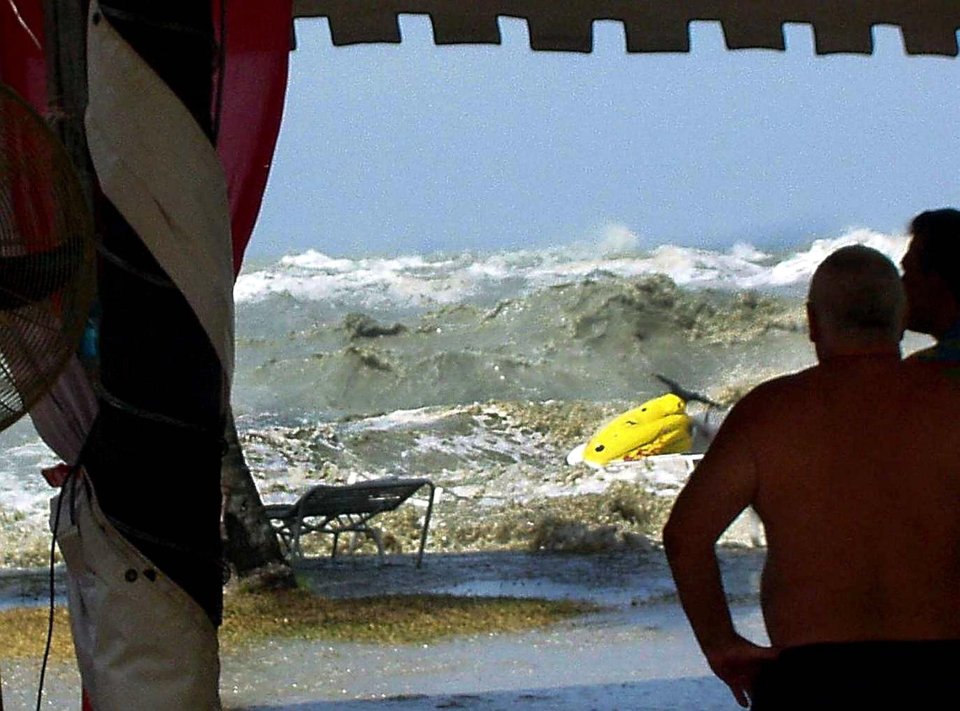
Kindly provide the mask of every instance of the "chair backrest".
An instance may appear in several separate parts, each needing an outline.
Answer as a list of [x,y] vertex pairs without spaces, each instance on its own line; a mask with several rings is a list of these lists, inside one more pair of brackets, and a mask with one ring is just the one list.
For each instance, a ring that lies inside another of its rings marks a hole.
[[301,517],[314,516],[335,516],[345,514],[371,514],[394,510],[425,483],[421,480],[375,480],[340,486],[318,485],[313,487],[301,497],[299,504]]

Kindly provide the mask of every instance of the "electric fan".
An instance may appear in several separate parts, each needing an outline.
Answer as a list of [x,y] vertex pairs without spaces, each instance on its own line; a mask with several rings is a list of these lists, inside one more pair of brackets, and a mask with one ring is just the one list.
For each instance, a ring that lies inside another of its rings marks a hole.
[[61,370],[77,348],[87,320],[95,286],[93,222],[75,168],[61,143],[34,110],[8,87],[0,83],[0,430],[5,429],[29,410],[52,386]]

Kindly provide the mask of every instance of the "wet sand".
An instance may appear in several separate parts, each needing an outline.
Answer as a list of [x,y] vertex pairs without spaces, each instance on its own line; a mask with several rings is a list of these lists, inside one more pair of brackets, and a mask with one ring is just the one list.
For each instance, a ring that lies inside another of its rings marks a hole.
[[[393,558],[381,568],[370,559],[345,559],[333,566],[322,560],[304,571],[304,576],[321,594],[341,596],[424,592],[591,600],[603,606],[602,611],[537,631],[464,637],[426,645],[384,645],[281,642],[224,659],[222,685],[225,708],[248,711],[346,711],[437,709],[567,709],[571,711],[629,709],[739,709],[724,685],[710,675],[679,607],[661,551],[584,555],[539,554],[495,552],[428,556],[419,571],[409,559]],[[730,548],[721,555],[725,580],[739,624],[747,634],[763,639],[756,594],[762,551]]]
[[[436,709],[555,709],[611,711],[617,709],[738,709],[725,686],[710,675],[679,608],[662,553],[656,550],[644,553],[622,552],[599,555],[538,554],[503,552],[428,555],[419,571],[408,556],[390,556],[382,567],[371,556],[315,561],[300,570],[301,579],[323,595],[342,597],[398,593],[444,593],[580,599],[599,603],[603,610],[546,629],[516,634],[474,635],[422,645],[338,644],[275,639],[247,651],[223,655],[221,684],[224,707],[235,711],[345,711]],[[762,551],[729,548],[721,554],[724,576],[739,625],[746,634],[763,639],[756,594]],[[2,664],[6,711],[34,709],[39,662]],[[49,667],[43,709],[79,709],[79,680],[73,663]]]
[[[294,660],[292,669],[276,659],[269,670],[263,668],[252,683],[275,690],[272,698],[253,688],[248,677],[223,690],[227,708],[263,711],[322,711],[340,709],[363,711],[381,708],[405,711],[416,709],[559,709],[580,710],[646,709],[731,710],[738,707],[724,685],[711,676],[687,630],[669,605],[657,605],[631,613],[606,613],[541,632],[457,640],[416,648],[402,647],[379,649],[350,645],[339,648],[288,649],[284,657]],[[737,607],[737,615],[745,629],[755,633],[759,620],[753,608]],[[229,685],[232,674],[225,668],[225,683]]]

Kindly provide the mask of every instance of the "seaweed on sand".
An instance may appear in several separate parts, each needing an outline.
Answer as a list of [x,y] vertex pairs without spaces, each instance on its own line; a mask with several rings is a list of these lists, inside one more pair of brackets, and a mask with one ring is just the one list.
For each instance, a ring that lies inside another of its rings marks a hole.
[[[224,621],[219,634],[224,652],[254,645],[272,638],[396,644],[433,642],[438,639],[479,634],[515,632],[544,627],[598,609],[591,603],[568,600],[557,601],[511,598],[489,598],[443,595],[411,595],[342,599],[328,599],[301,589],[250,592],[232,591],[225,598]],[[46,640],[49,608],[45,607],[23,607],[0,610],[0,636],[4,641],[0,656],[1,660],[27,660],[41,658]],[[59,605],[56,609],[51,654],[52,661],[67,661],[74,655],[67,608]]]
[[556,601],[533,599],[468,597],[445,595],[408,595],[337,599],[328,599],[300,589],[230,595],[227,600],[224,623],[221,629],[221,643],[228,649],[273,637],[376,643],[421,643],[449,637],[496,632],[514,632],[543,627],[571,617],[594,611],[596,607],[589,603],[568,600]]

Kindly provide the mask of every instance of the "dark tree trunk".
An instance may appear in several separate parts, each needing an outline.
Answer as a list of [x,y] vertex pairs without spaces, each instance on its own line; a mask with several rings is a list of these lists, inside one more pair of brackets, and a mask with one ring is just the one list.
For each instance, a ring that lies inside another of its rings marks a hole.
[[226,451],[222,459],[221,482],[223,493],[223,531],[225,556],[236,574],[242,578],[271,569],[270,578],[289,577],[292,584],[292,574],[284,559],[277,537],[266,516],[262,502],[240,445],[234,419],[231,412],[227,419],[225,430]]

